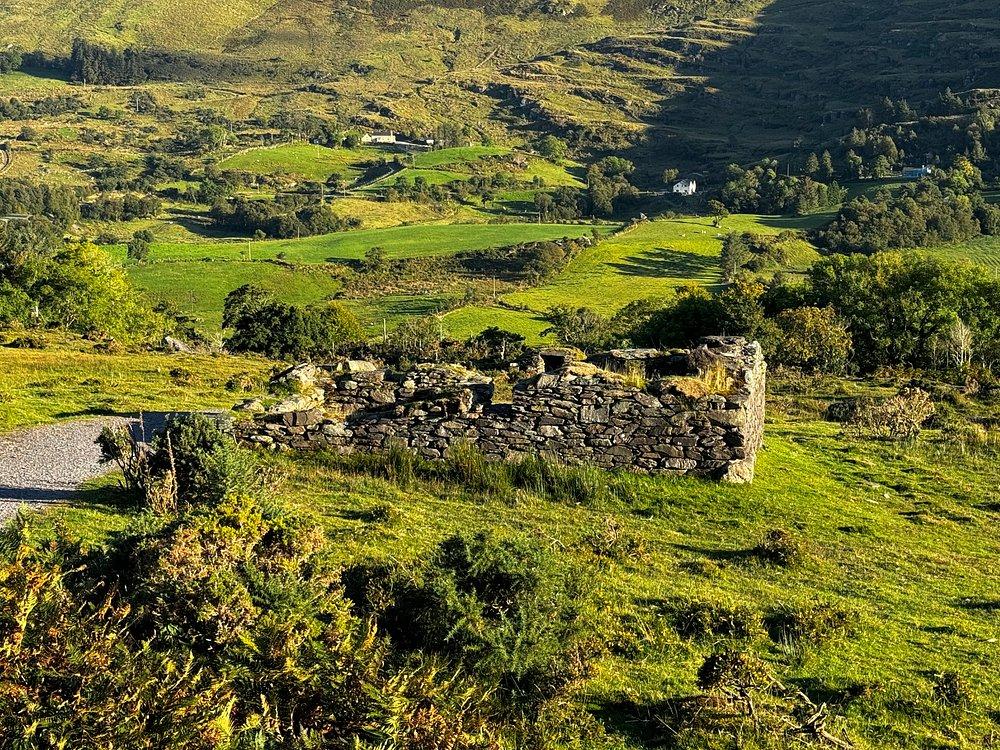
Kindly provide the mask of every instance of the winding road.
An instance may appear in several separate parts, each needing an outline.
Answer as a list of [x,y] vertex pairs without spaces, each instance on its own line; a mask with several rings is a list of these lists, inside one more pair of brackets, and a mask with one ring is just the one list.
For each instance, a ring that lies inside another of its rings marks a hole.
[[58,423],[0,436],[0,525],[13,517],[21,505],[38,508],[70,503],[81,484],[110,472],[111,467],[100,462],[101,452],[95,442],[104,426],[129,426],[137,436],[149,436],[162,427],[166,415],[158,412],[135,417],[112,417]]

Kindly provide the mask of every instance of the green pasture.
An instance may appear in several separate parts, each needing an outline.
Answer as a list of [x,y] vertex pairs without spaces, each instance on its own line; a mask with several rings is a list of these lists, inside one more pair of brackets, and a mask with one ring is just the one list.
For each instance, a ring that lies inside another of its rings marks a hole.
[[[175,354],[169,355],[141,352],[101,352],[90,342],[71,336],[48,334],[43,337],[46,349],[0,349],[3,365],[0,369],[0,433],[55,421],[111,415],[125,415],[145,411],[180,411],[230,408],[242,395],[227,388],[232,377],[247,375],[262,388],[273,363],[262,359],[247,357]],[[0,344],[4,344],[17,334],[0,334]]]
[[286,173],[298,175],[310,180],[324,181],[334,173],[338,173],[349,179],[361,176],[363,162],[382,158],[386,153],[370,148],[332,148],[306,143],[295,143],[271,147],[264,147],[243,152],[225,159],[219,166],[225,169],[237,169],[262,174]]
[[292,304],[310,304],[329,298],[340,289],[342,283],[327,270],[320,267],[290,267],[268,262],[224,261],[182,261],[176,262],[131,265],[126,269],[136,285],[154,299],[168,302],[184,313],[197,317],[208,330],[216,331],[221,328],[224,299],[228,293],[246,284],[252,284],[271,292],[281,301]]
[[[787,416],[773,406],[754,484],[734,487],[701,480],[639,477],[617,479],[596,470],[592,478],[618,482],[619,496],[565,504],[524,492],[496,498],[458,484],[418,482],[404,488],[381,479],[342,472],[328,456],[310,454],[272,459],[272,468],[286,478],[280,492],[285,499],[313,516],[340,542],[336,549],[339,562],[419,560],[443,539],[458,532],[529,536],[558,547],[565,564],[585,571],[599,617],[600,655],[573,701],[599,718],[622,750],[660,747],[638,731],[635,717],[662,710],[664,700],[697,695],[697,669],[713,651],[743,649],[761,658],[785,691],[801,691],[818,703],[831,702],[827,730],[860,750],[949,747],[961,750],[987,746],[1000,705],[995,560],[1000,551],[994,470],[990,460],[957,452],[931,437],[907,446],[844,439],[833,424]],[[746,636],[684,636],[674,627],[673,609],[699,602],[743,612],[750,629]],[[124,526],[134,512],[100,499],[54,513],[68,528],[95,540]],[[786,640],[768,633],[765,619],[780,611],[808,612],[819,605],[843,614],[848,626]],[[801,546],[802,560],[786,567],[758,562],[750,552],[772,529],[784,529]],[[943,673],[959,674],[968,692],[959,706],[942,702],[933,688]],[[610,530],[633,546],[627,555],[598,557],[591,544]],[[392,522],[372,521],[374,508],[392,508]],[[781,726],[769,748],[787,747]],[[855,384],[834,384],[838,392],[855,392]],[[940,743],[944,723],[955,740]]]
[[[723,237],[729,232],[749,232],[774,235],[785,229],[798,229],[809,225],[810,217],[798,218],[732,215],[715,228],[710,218],[694,217],[652,221],[637,225],[584,250],[559,274],[539,286],[505,295],[504,301],[525,311],[497,309],[496,314],[513,330],[536,340],[540,329],[539,315],[549,308],[558,305],[587,306],[605,314],[612,314],[634,300],[665,297],[674,289],[687,283],[713,287],[721,283],[719,260]],[[460,331],[473,332],[491,318],[494,308],[462,308],[448,315],[450,324]],[[796,241],[792,247],[788,270],[799,270],[807,266],[819,256],[806,242]]]
[[215,259],[222,260],[246,259],[249,252],[253,259],[277,259],[300,263],[342,262],[362,259],[371,248],[378,246],[385,249],[388,257],[396,259],[453,254],[458,252],[504,246],[527,242],[559,239],[563,237],[579,238],[590,234],[594,228],[603,233],[612,232],[616,225],[500,223],[496,224],[433,224],[344,232],[298,239],[253,242],[241,241],[189,243],[155,243],[150,257],[150,261]]

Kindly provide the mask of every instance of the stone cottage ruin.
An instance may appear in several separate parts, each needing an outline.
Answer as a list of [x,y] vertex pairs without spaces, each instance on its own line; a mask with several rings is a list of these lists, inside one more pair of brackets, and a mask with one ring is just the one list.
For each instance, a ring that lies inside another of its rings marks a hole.
[[756,455],[762,443],[766,368],[759,345],[740,338],[712,337],[687,350],[616,350],[578,361],[563,351],[534,353],[520,364],[521,379],[514,384],[510,402],[496,400],[494,379],[456,365],[426,364],[398,374],[365,361],[345,361],[328,365],[298,365],[275,378],[297,394],[265,411],[259,402],[242,407],[257,412],[239,431],[244,440],[261,445],[297,449],[326,449],[340,452],[377,451],[398,443],[429,459],[441,458],[457,442],[473,443],[487,457],[501,459],[523,454],[546,454],[568,463],[587,463],[610,469],[700,476],[735,482],[752,482]]

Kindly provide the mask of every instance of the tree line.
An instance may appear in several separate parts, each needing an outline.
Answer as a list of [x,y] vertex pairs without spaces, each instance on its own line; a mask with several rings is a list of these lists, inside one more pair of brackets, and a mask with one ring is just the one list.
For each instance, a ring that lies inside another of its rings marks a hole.
[[[641,300],[628,305],[610,319],[586,307],[561,306],[548,311],[550,330],[564,343],[593,351],[624,345],[668,347],[687,346],[703,336],[725,333],[761,340],[770,361],[811,371],[870,373],[880,367],[948,368],[959,360],[993,371],[1000,363],[1000,281],[972,264],[946,261],[916,251],[832,256],[812,264],[801,283],[777,278],[767,285],[744,273],[715,293],[697,285],[682,287],[666,300]],[[963,357],[957,357],[956,347],[962,347]]]

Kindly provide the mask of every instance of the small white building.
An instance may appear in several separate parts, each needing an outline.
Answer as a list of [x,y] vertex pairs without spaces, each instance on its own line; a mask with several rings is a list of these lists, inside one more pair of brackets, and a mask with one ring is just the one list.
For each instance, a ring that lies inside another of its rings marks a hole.
[[926,164],[920,167],[910,167],[902,169],[902,175],[903,179],[916,180],[931,176],[933,172],[932,168]]
[[697,184],[695,180],[691,179],[684,179],[673,185],[672,192],[678,194],[685,196],[693,196],[697,191]]
[[393,145],[397,143],[397,138],[394,132],[386,130],[382,130],[362,135],[361,142],[365,144],[384,145]]

